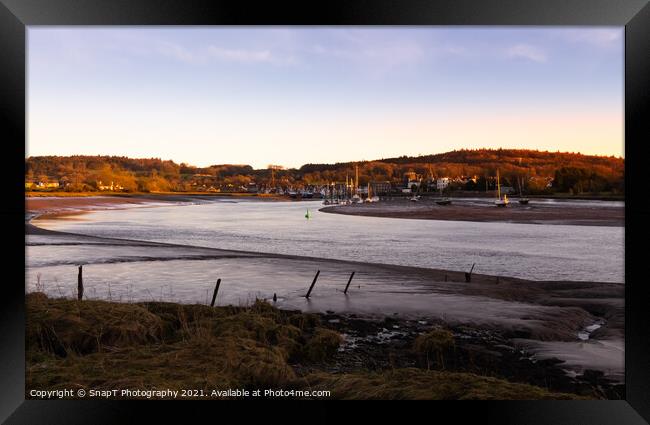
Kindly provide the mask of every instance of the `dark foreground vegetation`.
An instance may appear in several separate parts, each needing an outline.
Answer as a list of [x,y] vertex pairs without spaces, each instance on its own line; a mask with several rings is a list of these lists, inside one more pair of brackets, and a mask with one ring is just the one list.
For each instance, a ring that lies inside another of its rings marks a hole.
[[[370,321],[330,314],[320,315],[280,310],[261,300],[248,307],[216,307],[156,302],[130,304],[87,300],[52,299],[41,293],[27,294],[26,357],[27,398],[31,389],[195,389],[212,390],[247,389],[324,390],[331,391],[331,398],[352,399],[551,399],[605,398],[595,385],[563,386],[574,393],[561,392],[555,387],[562,386],[562,375],[552,362],[518,363],[520,353],[489,355],[490,349],[475,347],[479,340],[494,339],[494,335],[482,335],[474,330],[445,329],[441,326],[415,321],[409,323],[392,319]],[[400,328],[403,332],[399,338],[391,337],[389,330]]]

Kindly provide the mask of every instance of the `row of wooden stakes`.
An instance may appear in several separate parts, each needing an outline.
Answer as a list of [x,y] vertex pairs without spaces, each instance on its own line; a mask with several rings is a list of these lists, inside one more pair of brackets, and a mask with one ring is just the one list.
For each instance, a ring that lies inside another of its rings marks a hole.
[[[318,278],[320,274],[320,270],[318,270],[304,298],[310,299],[309,298]],[[219,278],[215,286],[210,306],[214,308],[214,306],[220,285],[221,279]],[[350,285],[350,284],[355,274],[354,270],[350,276],[343,292],[346,295]],[[273,302],[277,301],[277,294],[274,293],[273,298]]]
[[[84,289],[83,284],[83,275],[82,266],[80,264],[78,274],[78,300],[82,300],[83,296]],[[305,296],[308,300],[315,285],[320,273],[320,270],[318,270]],[[221,281],[220,277],[217,281],[213,294],[212,300],[210,305],[214,308],[214,306],[219,288]],[[355,274],[355,271],[353,271],[350,276],[343,293],[347,294],[350,284]],[[469,273],[465,273],[466,282],[471,282],[471,275],[475,265],[474,263]],[[273,301],[277,301],[277,296],[274,292]],[[445,281],[447,280],[447,276],[445,274]]]
[[[83,267],[81,264],[78,268],[78,300],[82,300],[84,291],[83,280]],[[220,287],[221,279],[219,278],[214,289],[213,295],[210,306],[214,307],[219,288]],[[320,270],[318,270],[310,286],[305,298],[309,299],[311,293],[315,285],[320,273]],[[347,294],[348,289],[353,278],[355,274],[354,270],[350,276],[344,291],[344,294]],[[277,301],[277,296],[278,295],[274,294],[273,301]]]

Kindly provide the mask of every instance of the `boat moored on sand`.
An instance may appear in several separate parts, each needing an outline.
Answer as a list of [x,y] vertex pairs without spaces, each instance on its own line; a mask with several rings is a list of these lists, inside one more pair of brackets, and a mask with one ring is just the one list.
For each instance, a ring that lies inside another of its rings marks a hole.
[[507,207],[509,203],[509,201],[506,193],[502,199],[501,197],[500,184],[500,180],[499,171],[497,168],[497,187],[498,197],[496,201],[495,199],[495,205],[498,207]]

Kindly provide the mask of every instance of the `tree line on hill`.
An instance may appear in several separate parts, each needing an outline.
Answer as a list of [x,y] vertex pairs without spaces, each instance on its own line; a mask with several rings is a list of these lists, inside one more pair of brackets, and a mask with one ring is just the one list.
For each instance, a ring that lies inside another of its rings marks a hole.
[[192,191],[207,184],[217,187],[244,187],[253,183],[259,187],[293,187],[323,185],[333,182],[341,182],[355,177],[355,166],[358,166],[359,184],[364,185],[370,182],[388,181],[396,185],[405,183],[405,175],[424,181],[431,181],[446,176],[461,185],[455,189],[476,190],[493,190],[496,173],[499,169],[502,185],[518,187],[522,182],[527,193],[624,193],[624,159],[611,156],[593,156],[574,153],[505,149],[478,149],[474,150],[459,150],[440,154],[415,157],[405,156],[378,160],[329,164],[306,164],[296,169],[273,166],[263,169],[254,169],[249,165],[224,164],[201,167],[155,158],[141,159],[113,156],[39,156],[26,158],[26,182],[59,182],[62,190],[74,192],[100,190],[100,186],[114,183],[127,192],[179,192]]

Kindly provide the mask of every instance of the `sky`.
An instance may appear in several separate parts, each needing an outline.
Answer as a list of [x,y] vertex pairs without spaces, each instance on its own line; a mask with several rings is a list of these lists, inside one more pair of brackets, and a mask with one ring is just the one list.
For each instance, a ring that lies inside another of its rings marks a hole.
[[518,148],[624,156],[624,27],[28,27],[28,100],[27,156],[81,154],[163,158],[198,166],[232,163],[264,168],[271,163],[296,168],[304,164],[370,160],[406,155],[424,155],[466,148]]

